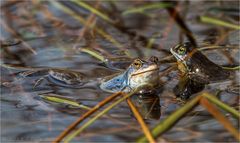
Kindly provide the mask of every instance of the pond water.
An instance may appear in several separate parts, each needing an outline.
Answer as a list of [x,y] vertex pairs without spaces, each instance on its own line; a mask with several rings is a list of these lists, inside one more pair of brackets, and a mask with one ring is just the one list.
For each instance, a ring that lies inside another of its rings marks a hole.
[[[160,60],[170,55],[169,49],[179,43],[180,29],[165,9],[148,10],[144,15],[140,13],[123,16],[123,20],[129,29],[147,38],[155,37],[154,43],[159,45],[155,48],[146,48],[144,42],[119,30],[98,17],[95,27],[101,28],[121,44],[121,49],[92,30],[88,30],[83,38],[79,39],[80,32],[84,26],[71,16],[65,13],[54,4],[48,1],[39,2],[25,1],[18,1],[12,2],[2,1],[1,6],[1,64],[7,64],[24,67],[39,68],[62,68],[83,73],[85,79],[91,79],[91,83],[85,88],[70,88],[59,86],[46,80],[33,89],[35,83],[44,74],[36,74],[23,78],[19,76],[19,72],[26,71],[20,68],[12,69],[1,66],[1,142],[31,142],[52,141],[69,125],[86,112],[85,109],[49,102],[41,98],[40,94],[49,93],[60,95],[78,102],[89,107],[92,107],[110,95],[100,89],[98,79],[118,72],[125,69],[135,57],[140,57],[145,59],[151,56],[157,56]],[[223,27],[201,23],[197,20],[198,16],[211,13],[208,9],[224,5],[216,2],[190,2],[187,8],[187,3],[181,2],[179,7],[182,14],[186,13],[185,21],[195,36],[200,46],[204,40],[223,38],[219,44],[232,45],[239,47],[234,49],[213,49],[202,51],[206,56],[217,64],[227,66],[239,65],[240,56],[239,45],[239,38],[226,34],[229,30]],[[100,118],[73,141],[90,142],[127,142],[134,141],[143,134],[139,125],[125,101],[107,113],[111,118]],[[232,142],[237,140],[229,132],[202,107],[198,107],[182,118],[172,129],[163,134],[159,140],[171,141],[204,142]],[[173,89],[179,80],[179,70],[173,70],[161,78],[164,83],[159,94],[147,97],[132,96],[132,100],[146,119],[149,129],[153,127],[183,105],[175,99]],[[207,85],[204,90],[214,94],[221,88],[220,100],[237,109],[239,103],[239,93],[227,92],[227,86],[239,88],[239,71],[232,71],[232,78],[222,82]],[[110,68],[88,54],[80,52],[81,48],[93,48],[102,52],[107,56],[116,58],[112,65],[116,69]],[[70,2],[65,1],[60,3],[70,8],[88,20],[90,12]],[[119,12],[127,9],[144,5],[147,2],[116,2]],[[160,74],[175,62],[171,61],[160,64]],[[225,15],[228,20],[239,23],[239,19],[234,18],[221,11],[215,15]],[[238,121],[227,114],[225,114],[235,127],[239,127]],[[101,2],[102,6],[110,9],[109,2]],[[5,46],[8,41],[17,43]],[[230,33],[240,33],[230,29]],[[128,50],[129,57],[123,53]],[[118,14],[113,14],[113,19]],[[117,60],[123,58],[127,60]],[[17,41],[21,38],[22,42]]]

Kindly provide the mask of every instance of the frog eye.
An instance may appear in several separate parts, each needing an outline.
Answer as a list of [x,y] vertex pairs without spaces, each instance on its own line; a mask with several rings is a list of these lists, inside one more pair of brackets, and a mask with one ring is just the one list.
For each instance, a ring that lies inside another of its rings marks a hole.
[[143,65],[142,64],[141,60],[137,59],[136,59],[133,64],[135,66],[133,67],[139,68]]
[[179,47],[177,51],[179,55],[184,55],[186,52],[186,48],[184,47]]
[[150,59],[151,62],[158,63],[158,58],[154,56],[153,55]]

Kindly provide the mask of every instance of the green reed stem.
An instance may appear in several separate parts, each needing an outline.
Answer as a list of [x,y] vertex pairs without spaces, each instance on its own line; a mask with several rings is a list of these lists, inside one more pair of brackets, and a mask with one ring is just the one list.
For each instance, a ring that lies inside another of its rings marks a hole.
[[220,107],[222,109],[232,114],[235,118],[240,119],[240,115],[238,111],[237,111],[233,108],[224,103],[218,99],[214,96],[207,93],[204,93],[203,96],[205,97],[213,103]]
[[50,101],[48,102],[53,102],[57,103],[70,105],[76,107],[82,108],[83,109],[90,110],[91,108],[82,104],[79,103],[70,99],[68,99],[64,97],[60,97],[56,95],[57,96],[49,95],[40,95],[40,97],[41,97],[45,100]]
[[75,137],[78,135],[85,129],[95,122],[98,118],[102,116],[109,111],[114,107],[126,99],[131,96],[136,92],[134,91],[130,93],[121,98],[114,102],[110,105],[100,112],[95,116],[88,121],[84,124],[78,129],[72,133],[68,135],[64,141],[64,143],[68,143],[69,142]]
[[222,67],[223,69],[230,70],[240,70],[240,66],[235,66],[237,67]]
[[223,21],[218,19],[206,16],[200,16],[200,21],[206,23],[217,25],[226,27],[234,29],[240,30],[240,26],[238,25],[237,25]]
[[[156,127],[152,129],[152,134],[155,138],[156,137],[163,133],[169,129],[180,119],[187,113],[197,105],[198,105],[199,101],[200,101],[201,95],[198,95],[198,96],[194,98],[179,109],[173,113],[157,125],[156,126]],[[146,142],[147,141],[145,136],[140,137],[137,141],[138,143],[142,142]]]
[[160,2],[159,2],[157,3],[149,4],[141,6],[136,8],[132,8],[127,10],[122,13],[122,15],[125,15],[135,13],[144,13],[144,11],[154,9],[166,8],[171,7],[174,5],[170,3]]
[[99,53],[90,49],[84,48],[82,48],[81,51],[86,53],[101,61],[104,62],[105,62],[105,58]]
[[82,1],[76,0],[71,0],[71,1],[84,8],[90,11],[100,17],[104,20],[110,23],[113,23],[113,20],[106,15],[95,8],[89,5]]

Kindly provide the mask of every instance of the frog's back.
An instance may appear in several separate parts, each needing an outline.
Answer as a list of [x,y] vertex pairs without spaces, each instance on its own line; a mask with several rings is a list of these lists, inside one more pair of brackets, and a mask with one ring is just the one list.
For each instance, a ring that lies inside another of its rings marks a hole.
[[195,72],[196,75],[198,75],[203,78],[207,81],[209,82],[213,82],[221,80],[226,80],[230,75],[229,71],[224,70],[222,67],[216,64],[211,61],[201,53],[200,52],[196,52],[194,56],[188,61],[188,63],[191,69],[191,71]]

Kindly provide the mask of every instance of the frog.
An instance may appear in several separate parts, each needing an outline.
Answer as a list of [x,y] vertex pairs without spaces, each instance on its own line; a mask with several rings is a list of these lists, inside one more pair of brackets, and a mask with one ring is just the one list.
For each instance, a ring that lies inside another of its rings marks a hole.
[[219,81],[228,79],[230,76],[230,72],[224,69],[210,60],[203,54],[192,44],[190,42],[186,42],[182,44],[179,44],[171,48],[170,51],[177,60],[178,65],[178,69],[179,69],[182,75],[186,75],[192,80],[198,83],[204,84],[208,84],[212,82],[217,82]]
[[82,84],[83,85],[92,81],[96,81],[100,84],[100,88],[104,91],[113,93],[121,91],[125,92],[129,92],[139,87],[146,89],[139,92],[143,93],[152,92],[153,87],[157,86],[159,81],[159,71],[158,58],[153,56],[146,61],[139,58],[135,59],[125,71],[110,76],[104,77],[100,77],[96,79],[87,80],[84,76],[84,74],[79,72],[73,71],[67,69],[49,68],[28,68],[24,67],[19,69],[25,70],[25,72],[21,72],[21,76],[24,77],[30,76],[37,73],[38,74],[45,74],[37,80],[32,88],[34,89],[41,84],[42,81],[46,79],[51,82],[57,85],[65,87],[74,88],[82,88]]
[[84,83],[83,78],[84,80],[84,74],[79,72],[69,70],[59,69],[47,69],[47,74],[44,76],[38,79],[35,83],[33,87],[34,88],[40,84],[44,79],[48,79],[53,83],[60,86],[67,87],[77,88],[81,87]]
[[50,68],[40,67],[35,68],[31,67],[18,67],[9,65],[5,65],[6,68],[8,68],[22,71],[18,72],[19,79],[20,79],[35,75],[38,76],[42,76],[38,79],[36,81],[33,87],[33,89],[40,85],[43,80],[48,80],[53,83],[60,86],[73,88],[77,88],[81,87],[84,83],[86,83],[85,75],[84,74],[80,72],[62,68]]
[[140,92],[143,92],[150,91],[155,88],[159,85],[159,69],[158,58],[154,56],[153,56],[148,59],[149,60],[145,60],[138,58],[137,58],[129,65],[127,69],[119,73],[109,76],[106,77],[101,80],[100,88],[104,91],[111,93],[121,92],[128,93],[134,90],[139,88],[143,89],[147,89],[144,91],[145,90],[140,90]]

